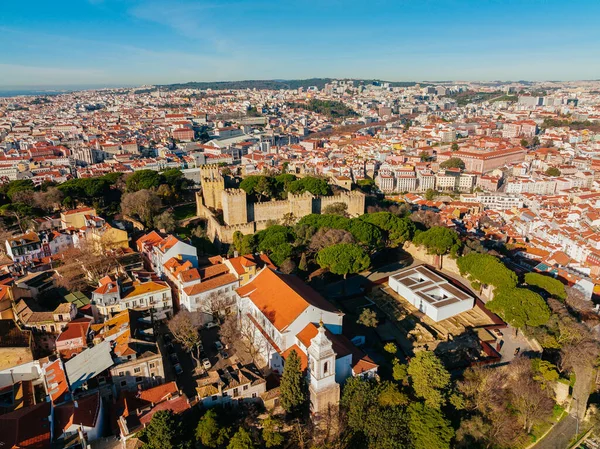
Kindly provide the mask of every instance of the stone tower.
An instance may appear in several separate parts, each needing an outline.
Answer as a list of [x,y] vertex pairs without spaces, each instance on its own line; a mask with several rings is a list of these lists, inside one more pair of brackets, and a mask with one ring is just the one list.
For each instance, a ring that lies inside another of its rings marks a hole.
[[325,329],[321,320],[317,335],[312,340],[308,349],[309,369],[309,389],[312,415],[313,414],[317,420],[319,415],[326,413],[330,405],[336,407],[338,406],[340,398],[340,386],[336,383],[335,376],[335,367],[336,355],[333,350],[331,340],[326,336]]
[[206,207],[218,210],[222,210],[222,193],[225,187],[225,183],[217,165],[205,165],[200,168],[202,193],[202,198]]
[[222,192],[222,200],[223,220],[226,225],[246,224],[248,221],[247,207],[246,192],[241,189],[227,189]]

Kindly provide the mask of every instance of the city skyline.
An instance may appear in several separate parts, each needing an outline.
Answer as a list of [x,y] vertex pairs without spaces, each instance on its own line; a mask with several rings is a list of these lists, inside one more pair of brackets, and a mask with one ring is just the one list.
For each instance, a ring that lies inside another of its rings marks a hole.
[[600,32],[594,24],[600,5],[590,1],[575,2],[578,7],[566,11],[562,2],[519,1],[477,3],[469,1],[390,2],[378,0],[367,5],[356,2],[288,2],[283,5],[261,2],[212,3],[192,1],[165,2],[151,1],[89,0],[83,2],[67,1],[51,5],[35,0],[25,12],[14,3],[6,5],[0,16],[0,43],[2,54],[0,88],[94,86],[124,86],[205,81],[268,79],[302,79],[315,77],[379,79],[393,81],[445,80],[572,80],[597,79],[600,69]]

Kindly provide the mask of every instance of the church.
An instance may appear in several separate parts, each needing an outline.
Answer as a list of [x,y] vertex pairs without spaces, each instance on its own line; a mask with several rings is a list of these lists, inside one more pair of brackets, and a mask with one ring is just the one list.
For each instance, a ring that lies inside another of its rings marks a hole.
[[266,266],[248,283],[236,290],[239,318],[244,331],[244,335],[252,338],[254,346],[265,364],[277,373],[282,373],[286,357],[293,351],[299,355],[303,371],[307,374],[313,412],[317,413],[326,409],[329,404],[338,404],[340,386],[351,376],[375,377],[377,373],[378,366],[343,333],[343,314],[317,292],[293,275],[286,275]]

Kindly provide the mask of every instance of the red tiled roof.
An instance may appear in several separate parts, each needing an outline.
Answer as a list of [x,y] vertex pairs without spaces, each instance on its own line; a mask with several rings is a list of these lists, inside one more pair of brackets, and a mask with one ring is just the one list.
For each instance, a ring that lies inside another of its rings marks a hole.
[[263,313],[273,324],[280,331],[292,324],[297,317],[311,305],[318,308],[335,313],[339,311],[318,293],[295,276],[278,273],[266,266],[252,281],[237,289],[238,294],[243,297],[248,297]]
[[51,431],[49,417],[51,413],[51,406],[50,402],[42,402],[33,406],[19,409],[13,412],[0,416],[0,447],[10,448],[45,449],[50,447]]

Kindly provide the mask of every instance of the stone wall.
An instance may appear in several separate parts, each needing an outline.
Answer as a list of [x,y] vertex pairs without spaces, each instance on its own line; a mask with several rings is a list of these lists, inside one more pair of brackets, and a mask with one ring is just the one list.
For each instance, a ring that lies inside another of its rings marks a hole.
[[249,222],[248,217],[246,191],[239,189],[227,189],[222,192],[222,200],[223,220],[227,226],[232,225],[245,224]]

